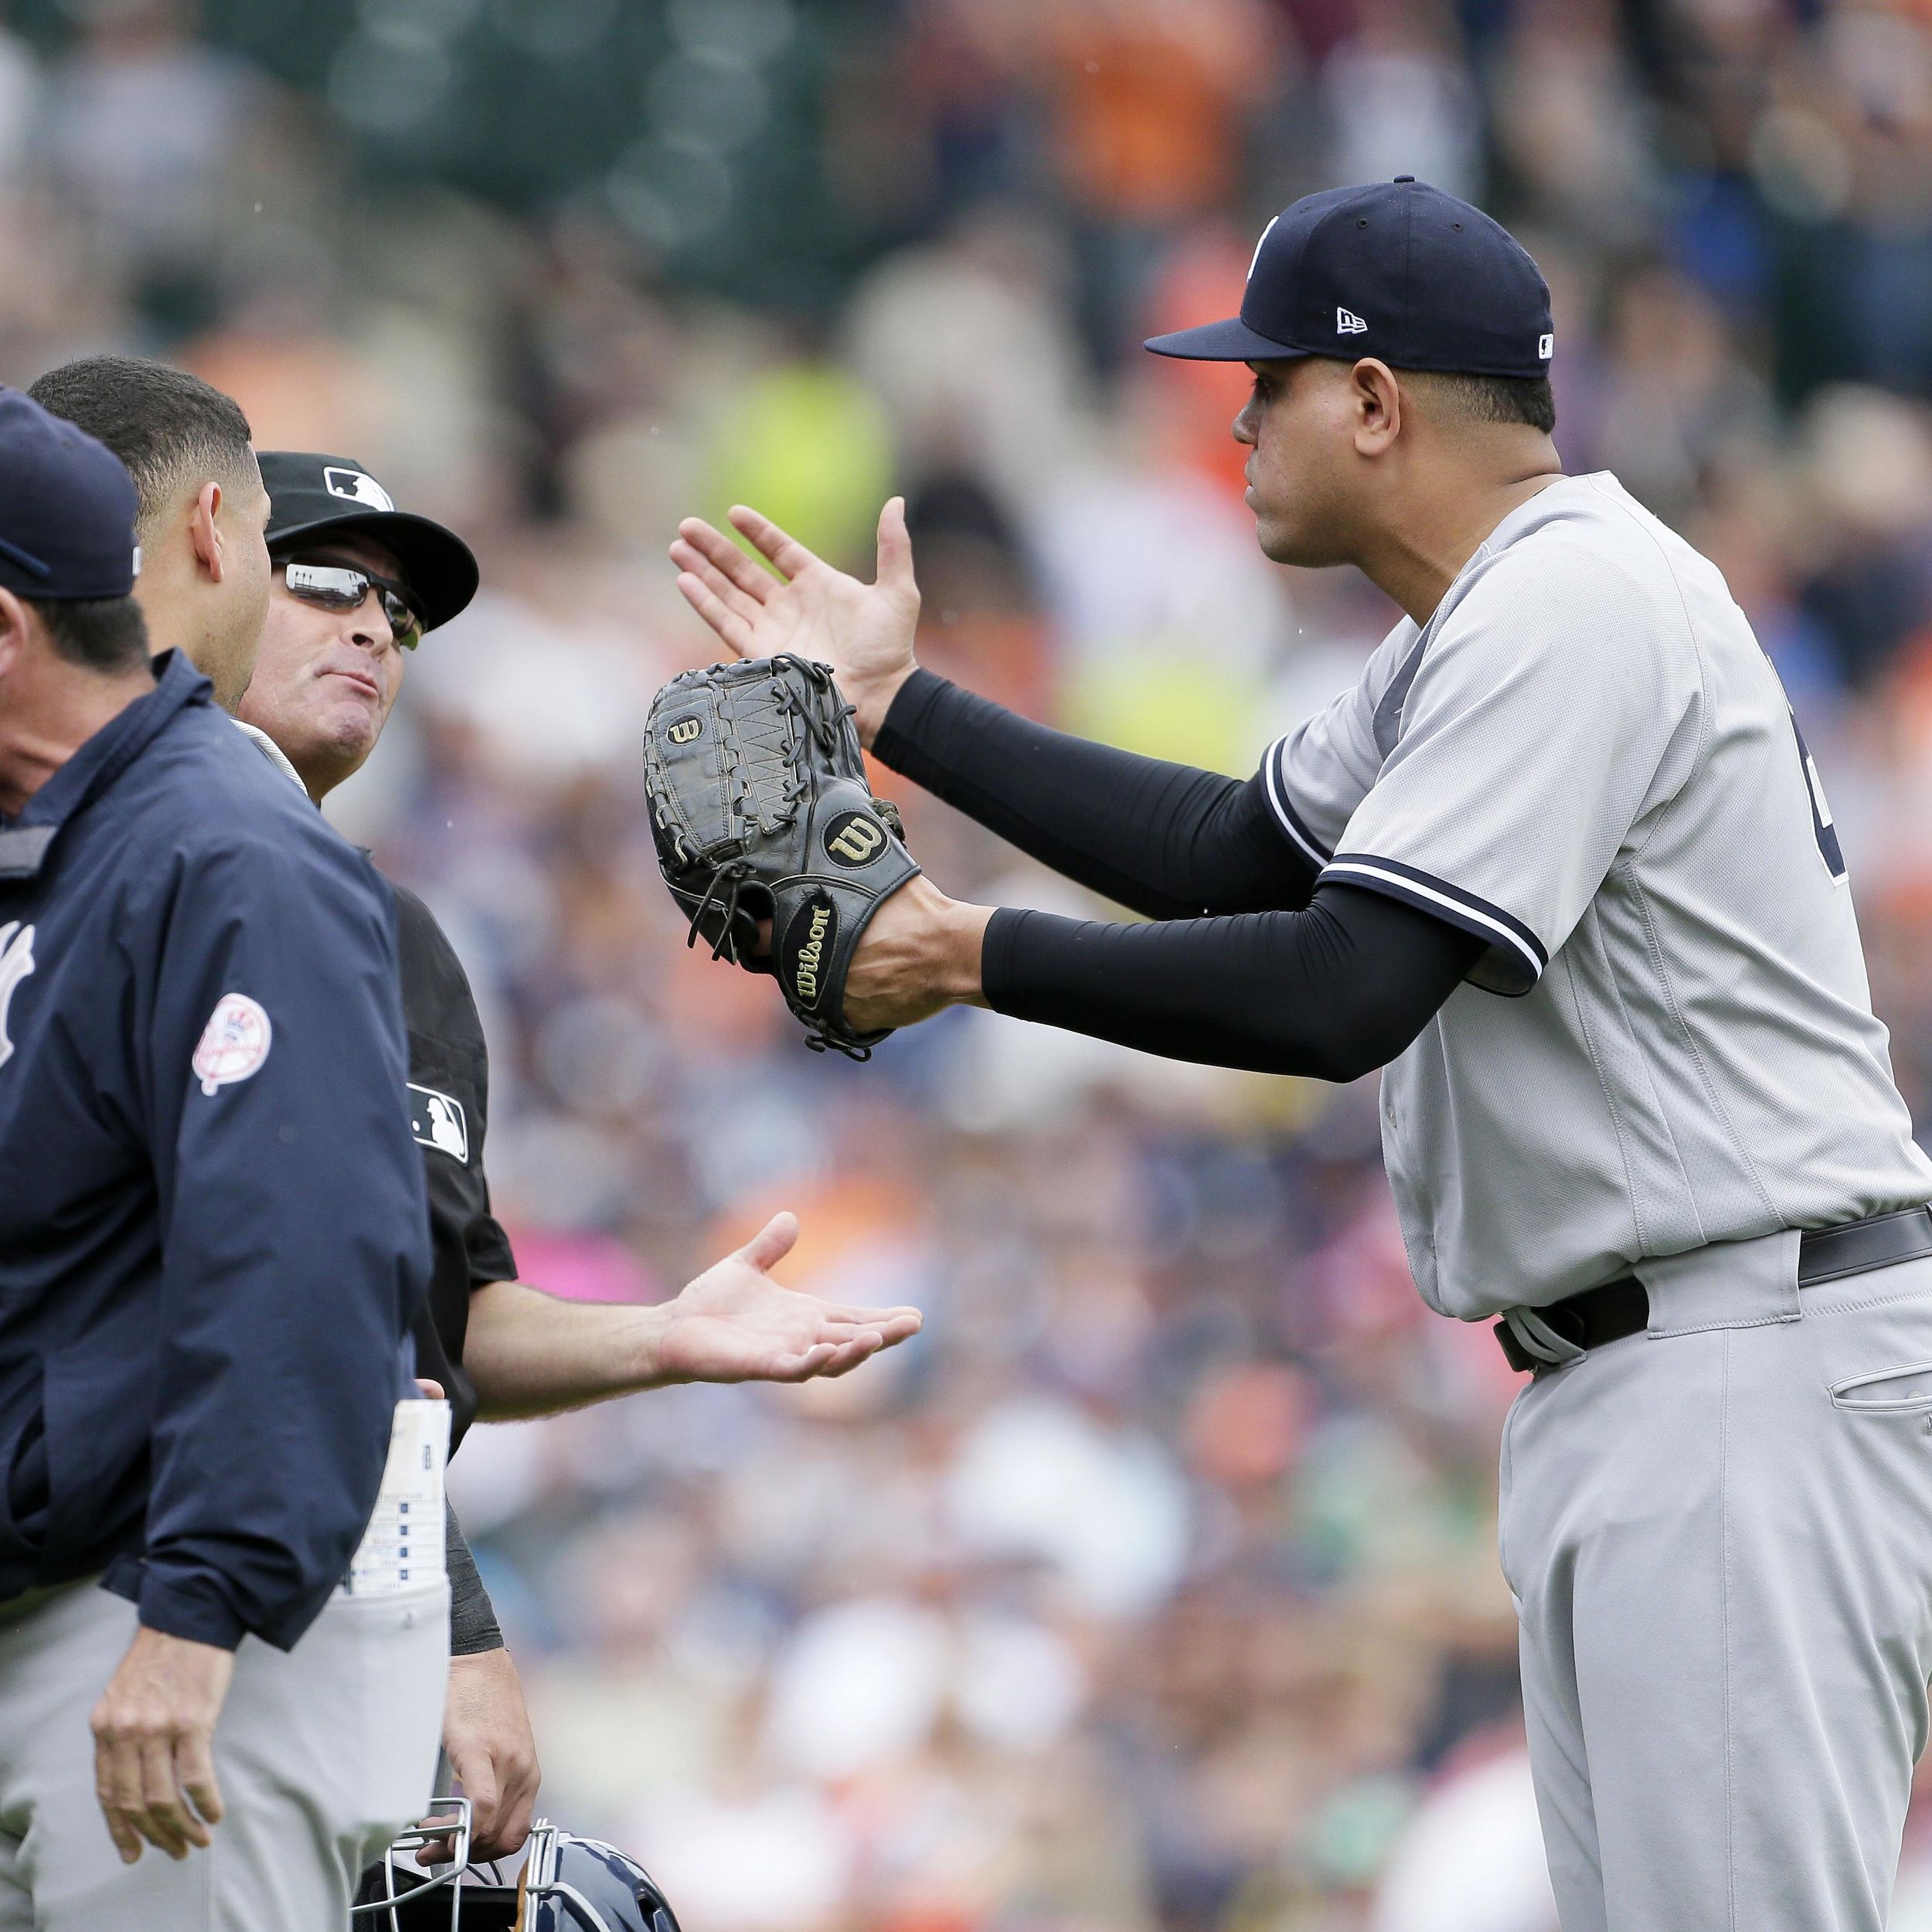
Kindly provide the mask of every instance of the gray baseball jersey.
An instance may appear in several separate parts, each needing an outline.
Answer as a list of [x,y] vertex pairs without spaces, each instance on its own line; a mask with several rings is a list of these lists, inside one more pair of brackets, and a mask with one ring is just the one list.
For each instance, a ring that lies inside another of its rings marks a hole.
[[1460,574],[1424,628],[1405,618],[1376,651],[1359,685],[1269,750],[1264,770],[1284,828],[1331,880],[1380,892],[1434,913],[1488,942],[1467,981],[1383,1077],[1384,1149],[1415,1280],[1433,1307],[1466,1319],[1553,1300],[1626,1274],[1634,1260],[1796,1227],[1821,1226],[1932,1199],[1932,1173],[1891,1077],[1886,1031],[1874,1017],[1844,866],[1821,787],[1777,678],[1718,570],[1602,474],[1560,479],[1506,516]]

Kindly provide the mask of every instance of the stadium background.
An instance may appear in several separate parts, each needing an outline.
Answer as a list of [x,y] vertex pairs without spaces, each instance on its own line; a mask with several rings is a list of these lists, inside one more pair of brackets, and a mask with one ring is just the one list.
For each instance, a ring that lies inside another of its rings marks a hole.
[[[1932,6],[1702,0],[0,0],[0,379],[104,347],[168,355],[238,396],[264,444],[347,453],[475,543],[488,588],[420,655],[379,760],[331,808],[444,917],[475,980],[495,1055],[491,1168],[527,1276],[573,1295],[661,1294],[780,1203],[805,1218],[793,1281],[928,1308],[919,1342],[845,1383],[794,1393],[690,1389],[472,1437],[455,1485],[529,1687],[554,1814],[646,1855],[697,1932],[1552,1932],[1520,1754],[1509,1606],[1492,1555],[1495,1442],[1512,1383],[1487,1335],[1427,1318],[1410,1287],[1378,1165],[1373,1095],[1173,1066],[966,1012],[900,1038],[865,1070],[810,1056],[767,987],[686,954],[650,859],[636,750],[651,692],[704,648],[662,557],[677,514],[750,499],[836,557],[862,561],[879,499],[908,492],[926,601],[922,655],[983,690],[1090,733],[1240,772],[1267,738],[1343,684],[1392,615],[1358,580],[1274,571],[1255,553],[1226,427],[1240,376],[1140,357],[1140,335],[1226,311],[1266,215],[1311,188],[1410,172],[1481,201],[1529,242],[1555,286],[1560,448],[1573,471],[1607,466],[1719,561],[1784,675],[1835,804],[1900,1074],[1922,1121],[1932,1107]],[[894,785],[928,866],[961,896],[1063,906],[1069,892],[951,815]],[[1932,1926],[1932,1814],[1909,1843],[1898,1932]]]

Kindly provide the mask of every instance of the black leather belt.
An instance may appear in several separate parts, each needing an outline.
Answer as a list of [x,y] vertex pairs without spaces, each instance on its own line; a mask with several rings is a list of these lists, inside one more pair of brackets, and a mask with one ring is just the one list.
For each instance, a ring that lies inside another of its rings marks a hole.
[[[1932,1209],[1922,1206],[1824,1229],[1806,1230],[1801,1237],[1798,1274],[1798,1287],[1804,1287],[1932,1254]],[[1585,1351],[1637,1332],[1649,1325],[1648,1291],[1635,1277],[1626,1277],[1532,1311],[1561,1338]],[[1505,1320],[1496,1323],[1495,1332],[1511,1366],[1520,1372],[1536,1372],[1559,1366],[1530,1354]]]

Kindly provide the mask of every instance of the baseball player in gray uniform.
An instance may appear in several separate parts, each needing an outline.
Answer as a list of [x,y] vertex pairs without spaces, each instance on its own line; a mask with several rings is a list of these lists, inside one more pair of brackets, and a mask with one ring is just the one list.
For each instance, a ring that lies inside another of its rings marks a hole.
[[1913,1765],[1927,1739],[1932,1621],[1932,1184],[1872,1014],[1846,873],[1822,787],[1774,672],[1717,570],[1604,475],[1565,476],[1551,437],[1549,298],[1528,254],[1478,209],[1407,179],[1308,197],[1276,217],[1256,249],[1240,318],[1151,342],[1158,353],[1249,362],[1256,391],[1237,420],[1263,549],[1284,563],[1355,563],[1406,611],[1351,691],[1275,743],[1245,784],[1053,733],[917,668],[911,650],[918,603],[900,505],[886,506],[873,586],[835,572],[750,510],[732,519],[779,571],[773,577],[695,519],[672,547],[686,597],[740,655],[793,649],[832,663],[876,755],[1061,870],[1148,916],[1121,925],[959,904],[919,877],[879,907],[852,964],[845,1019],[867,1030],[970,1002],[1186,1058],[1344,1080],[1382,1066],[1385,1151],[1413,1274],[1437,1311],[1489,1320],[1525,1384],[1502,1442],[1502,1560],[1519,1611],[1529,1741],[1565,1932],[1881,1932],[1893,1882]]

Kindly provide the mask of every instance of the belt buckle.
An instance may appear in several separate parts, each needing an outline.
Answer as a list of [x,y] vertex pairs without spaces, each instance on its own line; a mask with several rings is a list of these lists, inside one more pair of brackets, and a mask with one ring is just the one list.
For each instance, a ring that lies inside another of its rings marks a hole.
[[[1521,1307],[1505,1311],[1495,1328],[1498,1341],[1512,1368],[1539,1376],[1546,1370],[1565,1366],[1581,1358],[1587,1349],[1587,1322],[1582,1309],[1557,1304],[1540,1308]],[[1530,1342],[1549,1348],[1550,1353],[1539,1352]]]
[[1506,1320],[1498,1318],[1494,1325],[1493,1332],[1511,1369],[1519,1373],[1535,1373],[1542,1365],[1524,1349]]

